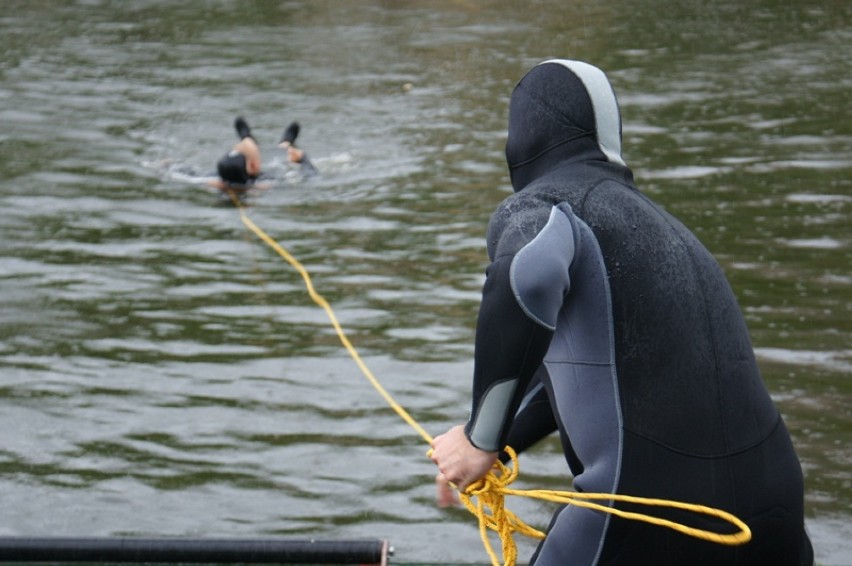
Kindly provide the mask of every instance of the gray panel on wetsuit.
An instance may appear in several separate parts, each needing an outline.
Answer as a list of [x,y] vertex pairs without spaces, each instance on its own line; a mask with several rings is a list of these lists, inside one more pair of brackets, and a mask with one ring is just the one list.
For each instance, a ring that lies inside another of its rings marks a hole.
[[[552,392],[559,418],[574,450],[584,470],[575,477],[574,485],[580,491],[612,493],[617,492],[623,451],[622,418],[615,364],[613,321],[608,277],[600,247],[592,231],[582,220],[575,218],[574,224],[578,231],[575,256],[573,261],[571,290],[559,315],[554,336],[544,362],[547,369],[547,385]],[[574,524],[563,532],[586,533],[571,542],[554,540],[543,542],[540,558],[568,551],[577,564],[593,564],[600,551],[610,516],[579,509],[567,509],[560,514],[558,521],[561,525]]]
[[[511,286],[520,307],[532,320],[551,330],[555,328],[558,314],[565,296],[570,288],[570,266],[575,250],[573,229],[567,215],[557,207],[552,207],[547,223],[531,242],[525,246],[518,252],[513,260],[510,272]],[[567,209],[570,214],[569,205],[563,205]]]
[[556,331],[544,360],[555,396],[557,408],[578,457],[584,465],[584,472],[576,478],[575,483],[586,491],[609,491],[615,489],[621,448],[621,411],[616,373],[612,317],[608,279],[599,246],[590,228],[580,220],[576,219],[581,235],[574,261],[572,288],[560,313]]

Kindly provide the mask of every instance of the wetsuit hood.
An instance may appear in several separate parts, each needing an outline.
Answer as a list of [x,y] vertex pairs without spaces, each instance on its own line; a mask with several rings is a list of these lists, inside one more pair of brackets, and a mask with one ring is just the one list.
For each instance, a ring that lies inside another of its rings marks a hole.
[[508,136],[506,147],[506,155],[513,187],[516,192],[563,163],[582,161],[604,161],[625,167],[621,154],[621,121],[615,94],[605,74],[597,67],[578,61],[554,59],[542,63],[533,68],[517,85],[510,100]]

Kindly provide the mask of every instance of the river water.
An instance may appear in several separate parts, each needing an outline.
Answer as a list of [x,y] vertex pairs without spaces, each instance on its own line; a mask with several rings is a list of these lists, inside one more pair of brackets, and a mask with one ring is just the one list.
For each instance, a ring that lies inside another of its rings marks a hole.
[[[502,155],[508,98],[515,83],[533,64],[551,56],[589,60],[608,71],[623,107],[625,157],[642,189],[691,226],[723,265],[742,304],[768,386],[788,422],[806,473],[808,523],[820,564],[852,564],[852,333],[850,300],[852,125],[850,118],[852,6],[839,0],[678,2],[607,0],[585,3],[478,0],[398,1],[10,1],[0,17],[0,511],[2,535],[383,537],[392,541],[396,562],[487,562],[473,519],[466,511],[436,509],[425,442],[387,406],[351,360],[295,270],[245,229],[236,210],[203,187],[219,156],[235,142],[232,120],[245,115],[260,143],[273,189],[247,199],[248,215],[304,264],[368,366],[390,393],[433,435],[466,418],[474,325],[485,261],[483,234],[489,213],[510,190]],[[550,440],[522,459],[521,487],[567,488],[559,444]],[[291,119],[303,125],[299,141],[321,172],[308,180],[288,166],[274,144]],[[553,507],[520,500],[509,505],[530,523],[545,526]],[[535,543],[521,541],[522,561]]]

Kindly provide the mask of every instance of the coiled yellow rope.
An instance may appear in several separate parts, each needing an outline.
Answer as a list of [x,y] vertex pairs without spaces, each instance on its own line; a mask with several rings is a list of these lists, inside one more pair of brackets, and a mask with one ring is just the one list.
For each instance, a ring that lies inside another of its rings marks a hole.
[[[510,457],[513,465],[507,466],[498,461],[494,469],[485,477],[470,485],[464,493],[460,493],[460,501],[478,518],[481,538],[493,563],[498,566],[499,562],[487,536],[487,530],[493,530],[500,536],[505,565],[515,564],[517,551],[512,535],[516,532],[533,538],[544,539],[545,533],[531,527],[505,508],[504,501],[505,496],[512,495],[588,508],[615,515],[627,519],[640,521],[669,528],[690,536],[715,543],[734,546],[747,543],[751,538],[751,531],[745,523],[732,514],[722,510],[701,505],[662,499],[648,498],[616,494],[588,493],[548,490],[516,490],[508,486],[517,479],[519,471],[517,456],[514,450],[508,446],[504,449]],[[730,534],[724,534],[690,527],[668,520],[641,513],[629,512],[609,506],[591,502],[595,500],[630,503],[647,506],[675,508],[702,515],[712,516],[736,526],[740,531]],[[478,498],[476,502],[470,500],[474,497]]]
[[[461,502],[478,519],[480,536],[493,565],[500,566],[500,561],[488,537],[488,530],[496,532],[500,538],[504,566],[514,566],[517,560],[517,547],[514,540],[515,533],[543,540],[545,533],[528,525],[505,507],[505,496],[513,495],[588,508],[630,519],[670,528],[689,536],[724,545],[739,545],[747,543],[751,538],[751,531],[745,523],[735,516],[722,510],[696,504],[615,494],[585,493],[550,490],[517,490],[509,487],[517,478],[519,471],[518,459],[514,450],[507,446],[505,450],[511,459],[512,465],[508,466],[498,461],[492,471],[459,494]],[[244,225],[297,270],[303,279],[310,297],[326,312],[341,342],[367,379],[395,412],[419,434],[431,446],[433,439],[385,389],[364,362],[345,334],[331,306],[315,289],[309,274],[299,261],[261,229],[249,218],[235,194],[229,193]],[[640,505],[675,508],[718,518],[735,526],[740,530],[732,534],[723,534],[690,527],[671,521],[640,513],[630,512],[591,502],[595,500],[631,503]]]

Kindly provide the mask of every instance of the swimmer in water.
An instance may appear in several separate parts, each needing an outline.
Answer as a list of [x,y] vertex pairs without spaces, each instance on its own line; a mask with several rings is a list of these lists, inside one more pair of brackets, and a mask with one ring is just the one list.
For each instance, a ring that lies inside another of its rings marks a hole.
[[247,123],[242,117],[238,117],[235,121],[234,125],[240,140],[234,147],[217,162],[218,179],[210,181],[210,185],[223,191],[227,190],[241,192],[253,187],[261,171],[261,154],[258,146]]
[[308,157],[304,150],[300,149],[295,145],[295,141],[299,133],[300,129],[299,123],[294,121],[286,128],[277,146],[287,152],[288,161],[301,166],[302,173],[306,176],[311,176],[319,173]]

